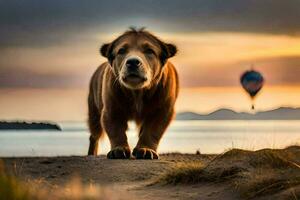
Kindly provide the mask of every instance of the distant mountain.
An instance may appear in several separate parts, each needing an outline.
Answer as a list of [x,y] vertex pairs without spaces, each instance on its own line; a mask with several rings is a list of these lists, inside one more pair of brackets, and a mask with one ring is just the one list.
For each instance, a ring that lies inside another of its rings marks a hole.
[[204,115],[192,112],[185,112],[179,113],[176,115],[176,119],[179,120],[300,120],[300,108],[296,108],[280,107],[282,108],[274,109],[274,110],[258,112],[254,114],[250,113],[242,112],[236,112],[232,110],[228,109],[222,109],[218,110],[206,115]]
[[39,123],[31,122],[33,123],[25,122],[10,122],[0,121],[0,130],[54,130],[61,131],[61,127],[56,124],[48,123]]

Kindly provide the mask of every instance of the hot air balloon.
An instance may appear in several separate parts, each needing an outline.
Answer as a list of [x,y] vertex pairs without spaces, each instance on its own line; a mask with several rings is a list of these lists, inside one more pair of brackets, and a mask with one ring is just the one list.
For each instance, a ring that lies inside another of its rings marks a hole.
[[258,72],[252,69],[243,73],[240,78],[240,82],[242,85],[242,86],[249,95],[251,97],[252,103],[252,108],[254,111],[254,99],[257,94],[261,89],[262,88],[264,83],[264,79],[262,75]]

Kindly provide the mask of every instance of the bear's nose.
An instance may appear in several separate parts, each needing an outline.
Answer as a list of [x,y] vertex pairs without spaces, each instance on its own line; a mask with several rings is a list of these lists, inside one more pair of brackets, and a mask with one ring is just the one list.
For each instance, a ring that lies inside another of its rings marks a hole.
[[126,61],[126,68],[127,66],[128,70],[132,71],[130,70],[137,70],[138,68],[141,64],[141,63],[138,59],[132,58]]

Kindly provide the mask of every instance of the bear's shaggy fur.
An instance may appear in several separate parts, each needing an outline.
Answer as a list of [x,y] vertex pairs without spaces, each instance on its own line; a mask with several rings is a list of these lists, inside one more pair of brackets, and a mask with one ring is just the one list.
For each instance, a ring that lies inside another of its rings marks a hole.
[[163,42],[152,34],[142,29],[141,30],[131,29],[120,36],[112,42],[102,46],[100,50],[102,55],[108,59],[108,61],[99,66],[93,75],[91,80],[88,100],[89,114],[88,120],[90,132],[90,143],[88,153],[90,155],[97,155],[98,142],[104,130],[107,134],[111,144],[111,151],[107,154],[107,158],[116,159],[129,158],[131,154],[126,135],[127,125],[128,121],[132,120],[136,122],[139,132],[139,139],[137,144],[132,153],[137,159],[158,159],[157,149],[160,139],[171,121],[174,114],[174,106],[178,93],[179,86],[177,73],[175,67],[167,59],[176,55],[177,49],[175,45]]

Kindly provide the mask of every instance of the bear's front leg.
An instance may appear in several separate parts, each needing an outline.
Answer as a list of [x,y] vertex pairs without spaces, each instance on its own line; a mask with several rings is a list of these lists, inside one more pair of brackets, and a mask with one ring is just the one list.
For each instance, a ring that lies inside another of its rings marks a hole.
[[173,109],[162,109],[147,115],[147,117],[143,120],[139,133],[139,139],[137,144],[133,151],[133,155],[137,159],[158,159],[158,157],[157,148],[160,140],[166,130],[172,119],[174,113]]
[[130,154],[131,154],[127,139],[126,133],[127,127],[127,119],[121,115],[116,113],[108,112],[104,110],[102,113],[102,115],[101,119],[102,125],[108,136],[110,141],[111,147],[111,151],[107,154],[107,158],[112,159],[125,159],[130,158]]

